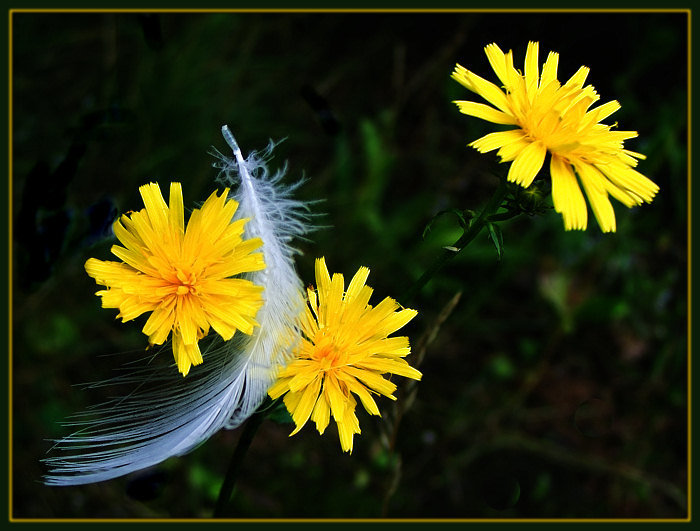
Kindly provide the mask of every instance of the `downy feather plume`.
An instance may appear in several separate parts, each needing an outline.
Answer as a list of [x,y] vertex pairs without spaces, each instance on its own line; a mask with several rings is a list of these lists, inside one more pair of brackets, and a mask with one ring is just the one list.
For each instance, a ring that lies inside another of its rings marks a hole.
[[128,385],[132,390],[127,394],[72,417],[67,424],[77,429],[73,434],[57,441],[53,448],[63,454],[45,459],[49,469],[44,479],[48,485],[77,485],[107,480],[157,464],[173,456],[180,456],[194,449],[222,428],[235,428],[247,419],[262,403],[280,365],[286,362],[300,336],[295,323],[304,303],[302,284],[295,270],[293,240],[304,236],[309,230],[309,212],[306,204],[293,198],[292,193],[300,183],[287,186],[281,184],[285,169],[273,174],[268,173],[267,161],[274,147],[272,142],[262,154],[251,153],[246,160],[227,126],[223,126],[222,134],[234,153],[231,159],[214,150],[217,162],[213,165],[221,170],[219,179],[232,188],[231,196],[240,203],[236,216],[251,218],[245,227],[246,238],[260,237],[266,266],[264,270],[247,274],[246,278],[263,287],[264,304],[256,316],[259,325],[251,335],[237,334],[227,343],[213,333],[200,342],[204,363],[195,367],[185,379],[173,368],[154,367],[162,358],[154,355],[142,368],[127,369],[125,375],[94,384],[89,387]]

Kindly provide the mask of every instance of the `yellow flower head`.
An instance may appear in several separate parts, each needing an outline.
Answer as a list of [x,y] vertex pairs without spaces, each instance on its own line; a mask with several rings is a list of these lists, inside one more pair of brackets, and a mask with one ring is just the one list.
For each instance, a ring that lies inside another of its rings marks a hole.
[[262,288],[245,279],[229,278],[242,273],[265,269],[262,253],[251,253],[263,244],[259,238],[243,240],[241,236],[247,219],[231,221],[239,204],[234,200],[227,200],[228,188],[218,197],[214,191],[199,209],[194,209],[185,230],[181,183],[170,183],[170,206],[165,203],[158,184],[150,183],[139,188],[146,209],[123,216],[113,224],[114,233],[124,246],[113,245],[110,251],[123,262],[106,261],[90,258],[85,264],[86,273],[108,289],[97,292],[104,308],[117,308],[123,321],[131,320],[146,312],[152,312],[143,329],[151,344],[162,344],[172,331],[173,353],[180,372],[186,376],[192,366],[203,362],[197,340],[207,335],[211,326],[226,340],[231,339],[237,329],[249,335],[257,323],[254,318],[262,303]]
[[599,98],[592,85],[582,86],[590,70],[583,65],[563,86],[557,79],[558,54],[550,51],[540,74],[538,60],[538,43],[529,41],[525,58],[524,75],[514,68],[512,50],[505,55],[495,43],[485,47],[486,55],[504,90],[457,64],[451,77],[495,107],[469,101],[455,101],[462,113],[498,124],[516,126],[514,129],[489,134],[469,144],[482,153],[497,149],[502,162],[513,161],[508,173],[508,180],[528,188],[543,165],[547,151],[551,154],[550,168],[554,209],[562,214],[566,230],[587,228],[587,208],[578,181],[582,184],[602,232],[616,231],[615,216],[608,194],[628,207],[652,201],[659,186],[632,168],[645,156],[622,148],[624,140],[636,137],[638,133],[630,131],[613,131],[611,126],[599,123],[621,107],[617,100],[589,109]]
[[356,402],[352,393],[358,396],[364,407],[370,414],[381,415],[371,394],[380,394],[396,400],[392,393],[398,388],[395,384],[383,378],[381,374],[390,373],[418,380],[423,376],[403,359],[410,351],[408,337],[386,337],[410,321],[418,313],[411,309],[400,309],[397,302],[387,297],[375,307],[367,305],[373,289],[365,285],[370,269],[360,267],[345,292],[343,275],[337,273],[330,277],[324,258],[316,259],[315,272],[318,290],[308,289],[308,305],[301,319],[302,339],[293,359],[280,373],[278,380],[268,392],[274,400],[286,393],[284,402],[296,425],[293,435],[299,431],[311,417],[321,435],[329,423],[331,413],[336,422],[343,451],[352,452],[354,434],[361,433],[355,411]]

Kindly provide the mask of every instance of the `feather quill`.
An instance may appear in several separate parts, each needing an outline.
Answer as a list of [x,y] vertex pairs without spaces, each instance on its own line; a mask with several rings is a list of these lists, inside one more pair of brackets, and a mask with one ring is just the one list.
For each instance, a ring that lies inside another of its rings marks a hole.
[[264,287],[264,302],[255,319],[260,323],[252,335],[236,334],[232,340],[225,342],[217,335],[211,334],[200,342],[204,363],[194,368],[185,379],[177,371],[154,367],[152,363],[127,371],[126,375],[90,385],[96,387],[125,384],[135,388],[128,394],[74,416],[67,424],[78,429],[73,434],[57,441],[53,447],[63,455],[44,459],[50,470],[44,477],[45,484],[61,486],[84,484],[107,480],[157,464],[171,457],[186,454],[223,428],[233,429],[243,423],[263,402],[280,366],[289,358],[298,338],[295,320],[304,307],[303,286],[295,270],[293,240],[304,237],[310,226],[308,205],[291,197],[300,182],[285,186],[280,183],[287,167],[273,174],[268,173],[267,161],[274,147],[272,142],[262,154],[253,152],[245,159],[227,125],[222,127],[222,134],[234,153],[232,158],[213,151],[218,160],[214,166],[220,169],[219,179],[232,188],[231,196],[240,203],[236,216],[251,218],[245,227],[246,237],[260,237],[266,266],[264,270],[248,274],[247,278]]

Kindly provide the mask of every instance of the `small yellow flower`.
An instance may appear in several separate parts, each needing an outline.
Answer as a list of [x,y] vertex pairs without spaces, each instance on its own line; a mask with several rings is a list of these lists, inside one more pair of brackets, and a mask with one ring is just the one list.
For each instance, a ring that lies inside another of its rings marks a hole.
[[634,131],[613,131],[611,126],[598,123],[620,109],[620,104],[614,100],[589,110],[599,98],[592,85],[582,86],[590,69],[583,66],[562,86],[557,79],[558,53],[550,52],[540,72],[538,62],[538,43],[529,41],[525,58],[524,75],[514,68],[512,50],[505,55],[495,43],[485,47],[486,54],[505,91],[458,64],[451,77],[495,106],[468,101],[455,101],[462,113],[495,123],[517,127],[510,130],[491,133],[469,144],[482,153],[497,149],[502,163],[512,161],[507,180],[528,188],[542,167],[547,153],[551,154],[550,167],[554,207],[563,217],[565,229],[585,229],[587,225],[587,209],[578,181],[582,184],[602,232],[616,231],[615,215],[608,194],[629,207],[652,201],[659,186],[632,168],[645,156],[623,148],[623,141],[638,136]]
[[318,290],[307,288],[308,304],[301,318],[302,339],[293,359],[280,373],[278,380],[267,393],[274,399],[284,395],[284,402],[296,425],[293,435],[299,431],[311,417],[322,435],[329,422],[331,413],[336,422],[343,451],[352,452],[354,434],[361,433],[355,411],[356,401],[352,393],[358,396],[364,407],[370,414],[381,415],[371,394],[380,394],[395,400],[393,393],[398,386],[382,377],[386,372],[418,380],[423,376],[403,359],[410,351],[408,337],[386,337],[410,321],[418,313],[411,309],[396,310],[400,307],[396,301],[387,297],[375,307],[367,305],[373,289],[365,285],[370,269],[361,266],[344,292],[344,276],[336,273],[330,278],[324,258],[318,258],[314,267]]
[[185,230],[182,189],[180,183],[170,183],[170,206],[165,203],[158,184],[150,183],[139,188],[146,209],[123,216],[113,224],[114,233],[124,246],[114,245],[110,251],[123,262],[106,261],[90,258],[85,263],[86,273],[108,289],[97,292],[104,308],[118,308],[123,322],[131,320],[146,312],[152,312],[143,329],[151,344],[162,344],[172,331],[173,352],[179,371],[185,376],[193,366],[203,362],[197,341],[207,335],[211,326],[226,340],[231,339],[237,329],[250,335],[256,325],[255,316],[262,303],[262,288],[247,280],[232,277],[239,274],[265,269],[262,253],[251,253],[263,244],[259,238],[243,240],[242,235],[246,219],[231,221],[239,205],[235,200],[227,200],[228,188],[218,197],[215,191],[199,209],[193,210]]

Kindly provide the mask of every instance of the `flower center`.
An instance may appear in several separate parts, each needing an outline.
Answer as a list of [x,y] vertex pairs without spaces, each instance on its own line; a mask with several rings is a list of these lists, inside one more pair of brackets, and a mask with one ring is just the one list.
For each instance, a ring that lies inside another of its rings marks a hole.
[[320,370],[329,371],[334,369],[347,363],[347,355],[345,355],[344,349],[340,349],[330,338],[324,337],[315,344],[314,357],[320,366]]
[[195,272],[184,270],[176,266],[176,276],[179,283],[177,286],[177,295],[185,295],[190,294],[197,295],[198,291],[196,283],[197,279]]

